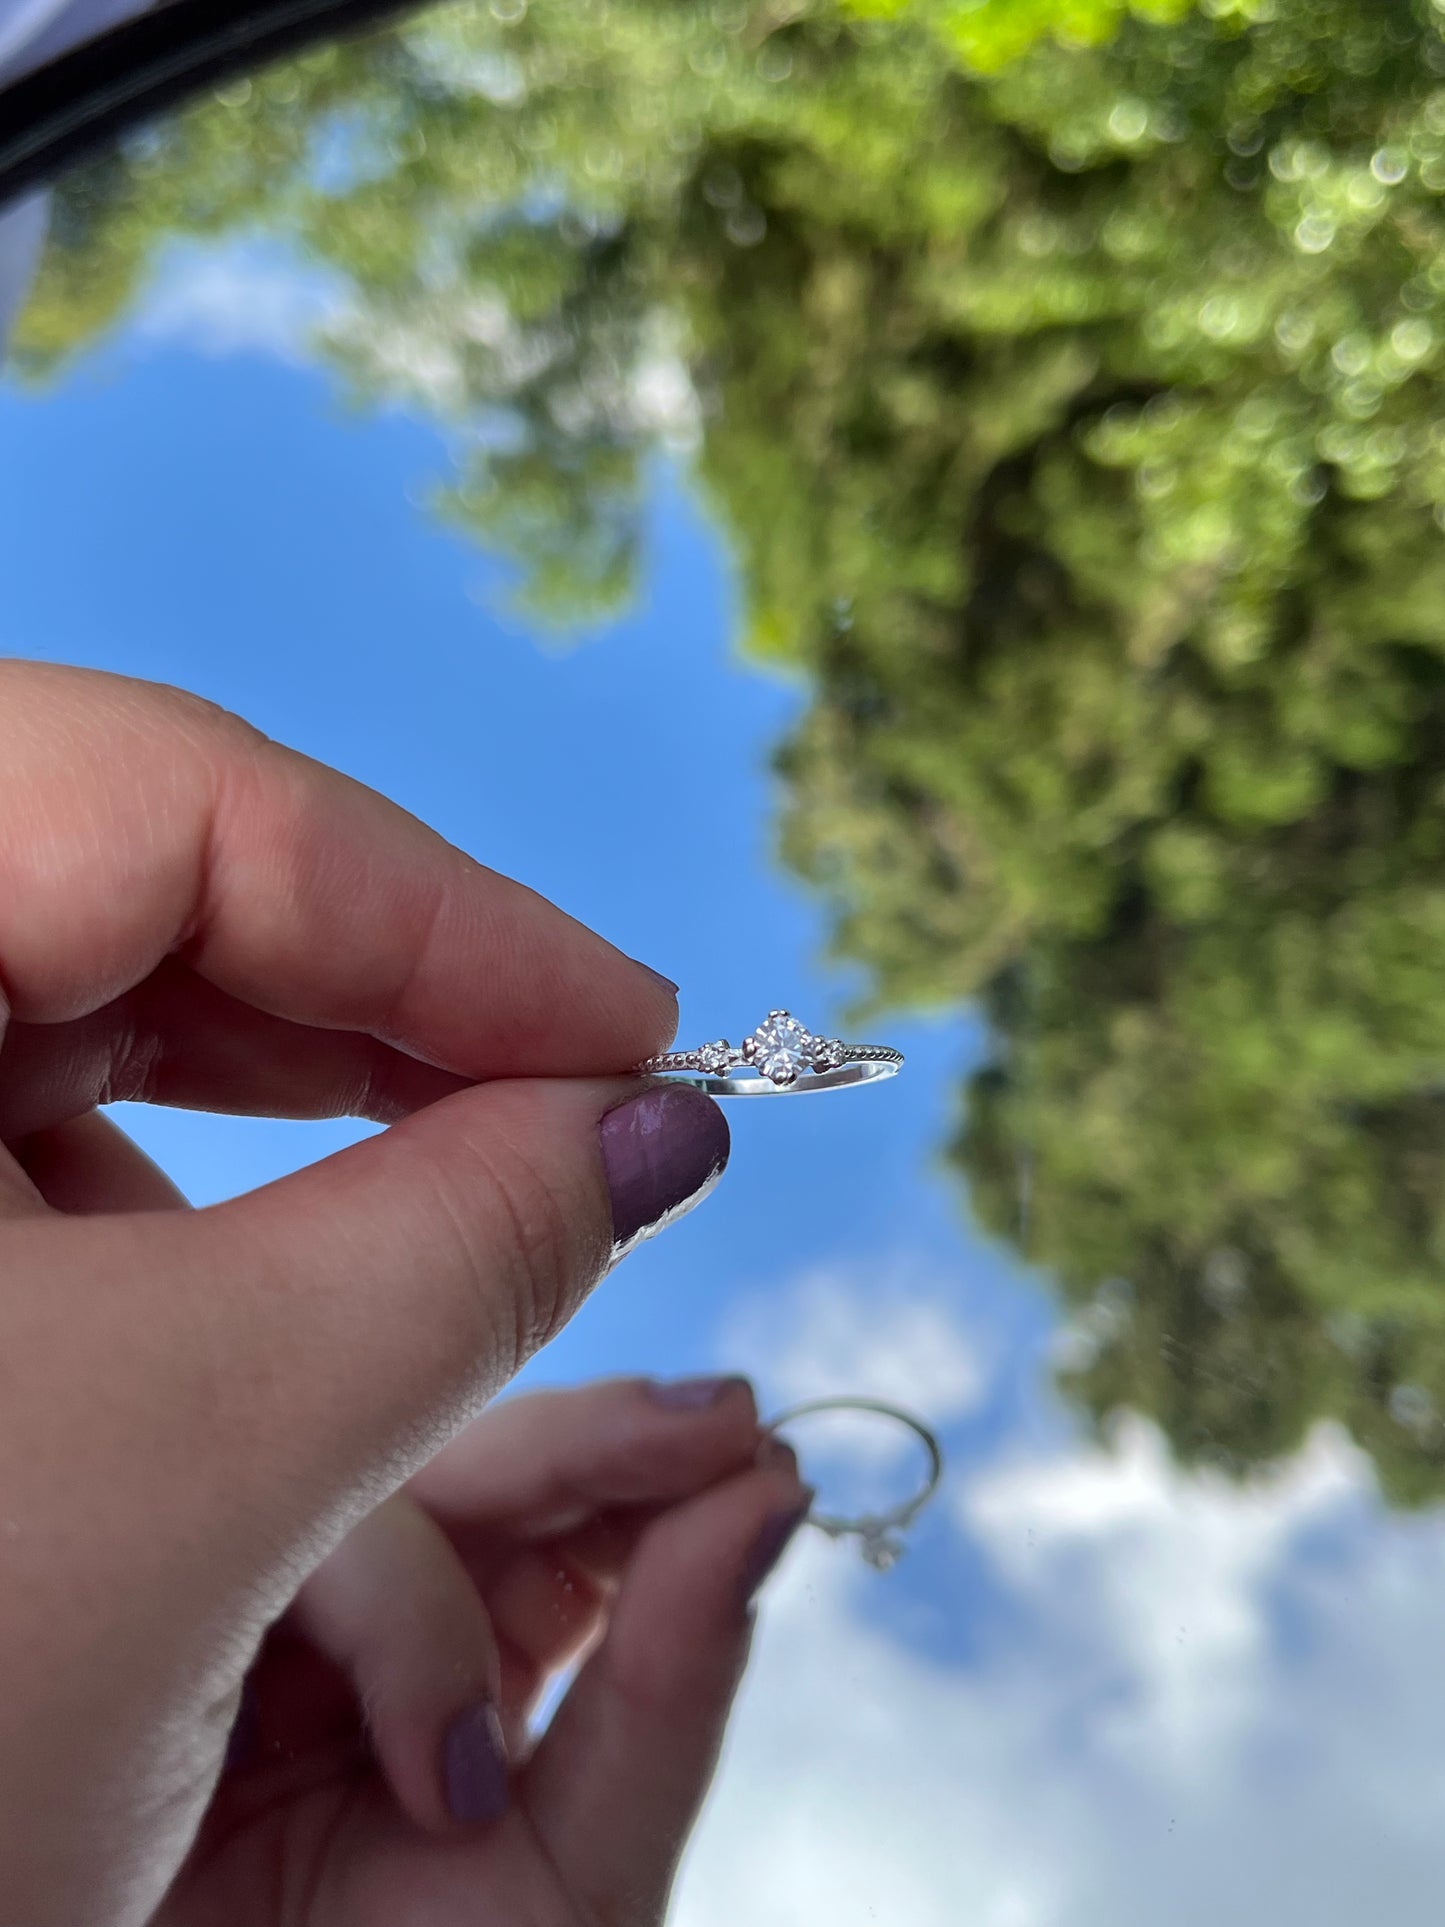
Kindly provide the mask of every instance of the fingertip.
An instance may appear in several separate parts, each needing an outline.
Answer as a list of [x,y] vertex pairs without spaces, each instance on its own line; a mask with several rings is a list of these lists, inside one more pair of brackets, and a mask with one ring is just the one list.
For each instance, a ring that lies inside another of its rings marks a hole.
[[[666,998],[675,1006],[679,995],[679,985],[638,957],[628,959],[644,972],[661,991]],[[674,1009],[674,1021],[677,1016]]]
[[608,1632],[615,1665],[655,1694],[686,1693],[676,1682],[709,1675],[715,1655],[726,1651],[736,1636],[741,1612],[778,1561],[811,1507],[816,1492],[801,1481],[795,1469],[750,1467],[736,1471],[660,1515],[642,1532],[624,1578]]
[[742,1611],[748,1613],[760,1588],[776,1567],[810,1512],[816,1494],[814,1488],[804,1487],[801,1492],[770,1509],[755,1532],[742,1566],[739,1582],[739,1598]]
[[737,1410],[745,1406],[755,1414],[756,1410],[755,1396],[750,1380],[740,1375],[686,1377],[672,1380],[647,1379],[641,1382],[642,1394],[656,1406],[670,1413],[693,1415],[705,1412],[717,1412],[726,1406]]
[[643,979],[645,1003],[651,1019],[646,1026],[646,1048],[638,1052],[634,1062],[669,1049],[675,1041],[679,1026],[679,987],[674,981],[641,959],[629,956],[619,950],[616,954],[625,958],[626,963]]
[[521,1798],[549,1853],[575,1870],[576,1886],[598,1918],[641,1916],[641,1903],[658,1903],[649,1918],[660,1917],[676,1860],[716,1765],[727,1715],[748,1658],[756,1621],[744,1587],[761,1583],[801,1521],[812,1495],[785,1471],[750,1468],[660,1515],[640,1537],[602,1641],[568,1692],[526,1770]]
[[757,1454],[766,1446],[754,1387],[747,1377],[737,1374],[688,1376],[672,1379],[645,1379],[636,1382],[644,1428],[638,1441],[652,1458],[665,1453],[673,1464],[712,1465],[716,1477],[758,1462]]
[[796,1480],[799,1476],[799,1464],[795,1450],[785,1441],[769,1432],[764,1436],[757,1452],[755,1462],[759,1470],[782,1472],[790,1475]]

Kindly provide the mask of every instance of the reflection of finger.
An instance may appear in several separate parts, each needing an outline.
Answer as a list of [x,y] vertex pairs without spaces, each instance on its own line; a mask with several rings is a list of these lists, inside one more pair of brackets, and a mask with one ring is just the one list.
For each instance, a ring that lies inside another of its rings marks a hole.
[[372,1512],[306,1581],[291,1610],[292,1623],[349,1673],[363,1706],[374,1749],[393,1794],[411,1819],[431,1830],[498,1817],[507,1804],[507,1768],[499,1715],[501,1675],[496,1646],[484,1607],[460,1561],[434,1521],[400,1493]]
[[750,1629],[747,1588],[782,1545],[807,1506],[809,1494],[785,1471],[757,1471],[738,1476],[660,1517],[645,1534],[624,1579],[606,1635],[569,1692],[521,1779],[519,1794],[548,1853],[588,1918],[659,1919],[684,1840],[712,1775],[728,1710],[745,1660]]
[[12,1153],[46,1203],[54,1209],[71,1214],[187,1209],[188,1201],[170,1179],[116,1124],[95,1110],[60,1125],[33,1134],[12,1144]]
[[498,1401],[469,1426],[411,1480],[409,1490],[451,1530],[506,1528],[519,1534],[548,1538],[582,1524],[601,1508],[664,1502],[686,1497],[751,1461],[759,1440],[757,1409],[750,1386],[742,1379],[715,1380],[710,1400],[688,1405],[664,1402],[676,1390],[639,1379],[616,1379],[567,1390],[549,1390]]

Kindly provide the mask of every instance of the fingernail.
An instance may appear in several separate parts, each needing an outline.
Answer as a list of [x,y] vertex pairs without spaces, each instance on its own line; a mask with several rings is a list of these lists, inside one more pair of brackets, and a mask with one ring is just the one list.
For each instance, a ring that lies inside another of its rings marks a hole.
[[645,1390],[652,1401],[661,1407],[683,1411],[696,1411],[715,1405],[732,1388],[749,1384],[745,1378],[738,1376],[691,1377],[674,1381],[649,1381]]
[[679,986],[670,979],[647,964],[640,959],[630,959],[642,969],[658,983],[666,989],[668,993],[675,997],[679,994]]
[[776,1566],[786,1548],[805,1519],[816,1494],[810,1488],[799,1503],[769,1516],[758,1533],[744,1566],[741,1582],[741,1597],[744,1607],[749,1605],[764,1581]]
[[612,1204],[614,1257],[619,1257],[693,1208],[713,1188],[726,1166],[730,1144],[728,1125],[719,1107],[700,1092],[684,1085],[655,1085],[607,1112],[600,1126],[602,1155]]
[[447,1727],[443,1743],[443,1778],[448,1809],[457,1822],[474,1823],[498,1819],[507,1809],[509,1801],[505,1742],[497,1710],[489,1700],[479,1700],[456,1715]]
[[759,1469],[785,1471],[797,1474],[798,1462],[795,1450],[782,1439],[769,1435],[763,1441],[756,1454],[755,1463]]

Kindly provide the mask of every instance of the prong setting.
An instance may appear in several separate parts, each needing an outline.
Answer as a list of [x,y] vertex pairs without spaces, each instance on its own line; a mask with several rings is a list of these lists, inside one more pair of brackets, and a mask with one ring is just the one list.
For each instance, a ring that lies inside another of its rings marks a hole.
[[767,1018],[745,1040],[743,1048],[749,1059],[775,1086],[784,1087],[795,1083],[802,1071],[812,1067],[815,1042],[813,1035],[785,1009],[769,1011]]

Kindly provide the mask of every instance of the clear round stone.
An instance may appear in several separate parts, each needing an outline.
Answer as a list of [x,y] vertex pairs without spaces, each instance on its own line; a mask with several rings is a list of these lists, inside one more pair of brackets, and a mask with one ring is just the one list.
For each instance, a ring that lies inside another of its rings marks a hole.
[[703,1046],[699,1052],[699,1061],[705,1073],[716,1074],[726,1069],[731,1052],[730,1047],[724,1039]]
[[862,1545],[862,1555],[866,1563],[876,1570],[883,1572],[890,1570],[902,1557],[903,1547],[899,1541],[887,1534],[865,1534]]
[[806,1028],[786,1012],[773,1014],[751,1034],[752,1061],[762,1073],[775,1083],[791,1083],[812,1063],[813,1038]]

